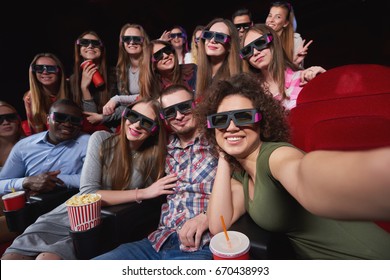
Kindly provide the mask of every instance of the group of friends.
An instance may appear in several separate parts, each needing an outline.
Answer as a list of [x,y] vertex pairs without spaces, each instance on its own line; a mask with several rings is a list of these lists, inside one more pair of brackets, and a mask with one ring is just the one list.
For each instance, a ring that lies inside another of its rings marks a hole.
[[[0,193],[5,194],[14,190],[24,190],[31,194],[50,191],[57,187],[79,188],[81,193],[97,193],[101,195],[103,206],[142,201],[164,195],[166,200],[161,209],[160,221],[157,229],[142,240],[124,244],[93,259],[99,260],[114,259],[212,259],[209,243],[212,236],[223,230],[220,220],[222,214],[228,228],[246,212],[264,230],[287,234],[298,259],[390,259],[390,234],[375,224],[374,220],[390,220],[390,176],[388,170],[390,163],[390,148],[351,152],[331,151],[315,151],[306,154],[289,143],[288,112],[296,106],[296,100],[302,87],[326,69],[318,66],[303,68],[303,61],[311,41],[288,54],[280,34],[273,29],[279,18],[288,22],[282,29],[293,25],[291,3],[277,2],[271,4],[268,24],[253,24],[247,10],[240,10],[230,19],[216,18],[206,25],[195,28],[189,52],[186,32],[180,25],[164,32],[159,39],[151,40],[139,24],[125,24],[120,31],[118,62],[112,72],[106,64],[104,44],[95,31],[88,31],[80,35],[75,42],[74,73],[67,79],[63,72],[63,64],[52,54],[38,54],[30,65],[30,89],[24,97],[28,125],[25,131],[15,109],[0,103],[0,141],[10,143],[1,158]],[[11,243],[1,259],[77,259],[69,232],[70,226],[65,204],[41,216]],[[106,84],[97,88],[93,83],[93,76],[98,70]],[[79,67],[86,60],[93,62],[84,68]],[[240,23],[233,23],[237,15],[242,18]]]

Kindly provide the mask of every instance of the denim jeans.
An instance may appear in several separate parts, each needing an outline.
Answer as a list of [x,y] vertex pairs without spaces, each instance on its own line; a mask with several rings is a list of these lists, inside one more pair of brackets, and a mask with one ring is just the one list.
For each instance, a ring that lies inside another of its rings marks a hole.
[[92,260],[175,260],[173,259],[182,260],[212,260],[212,254],[210,250],[208,245],[206,245],[194,252],[184,252],[180,250],[178,237],[176,232],[169,237],[163,245],[158,253],[152,246],[150,241],[146,238],[139,241],[123,244],[112,250],[106,253],[96,257]]

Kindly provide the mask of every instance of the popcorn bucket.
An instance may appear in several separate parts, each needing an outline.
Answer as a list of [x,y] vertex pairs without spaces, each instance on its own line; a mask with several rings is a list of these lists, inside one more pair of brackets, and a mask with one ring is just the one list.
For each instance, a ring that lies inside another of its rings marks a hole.
[[100,224],[101,216],[101,194],[84,194],[82,195],[76,195],[71,198],[65,203],[67,207],[68,214],[70,221],[71,231],[85,231],[90,229]]

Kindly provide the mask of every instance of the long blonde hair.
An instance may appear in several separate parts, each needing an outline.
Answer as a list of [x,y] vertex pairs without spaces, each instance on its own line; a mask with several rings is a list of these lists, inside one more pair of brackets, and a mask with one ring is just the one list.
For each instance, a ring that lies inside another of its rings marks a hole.
[[[126,119],[122,116],[121,127],[119,132],[105,140],[102,145],[101,154],[103,165],[103,176],[109,176],[112,183],[112,189],[120,190],[125,189],[130,185],[134,168],[132,153],[126,134]],[[159,117],[160,105],[156,99],[140,99],[128,106],[128,108],[132,108],[135,104],[142,103],[148,103],[153,110],[156,116],[156,121],[158,124],[158,130],[152,133],[143,143],[137,151],[137,160],[142,166],[138,166],[142,176],[142,180],[144,184],[149,180],[155,181],[164,175],[164,167],[166,154],[167,138],[165,127],[162,121]],[[112,153],[112,161],[110,159]]]
[[34,124],[29,123],[30,127],[32,126],[39,127],[46,127],[46,122],[47,114],[49,111],[50,107],[53,102],[50,96],[44,93],[43,86],[38,80],[36,74],[32,68],[34,64],[35,66],[37,60],[42,57],[46,57],[50,58],[56,62],[56,64],[59,68],[59,78],[58,89],[56,95],[56,99],[60,99],[64,98],[68,96],[68,90],[64,67],[63,64],[57,56],[51,53],[40,53],[35,56],[30,64],[29,71],[29,82],[30,90],[25,94],[29,94],[31,97],[31,107],[32,119]]
[[191,49],[192,63],[197,64],[198,54],[198,47],[199,43],[196,43],[196,33],[204,29],[204,26],[202,25],[197,25],[194,30],[192,35],[191,44]]

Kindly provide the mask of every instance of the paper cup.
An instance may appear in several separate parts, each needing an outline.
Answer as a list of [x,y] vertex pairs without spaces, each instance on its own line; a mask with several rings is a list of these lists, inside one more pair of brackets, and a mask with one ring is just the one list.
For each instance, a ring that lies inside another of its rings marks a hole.
[[250,242],[248,237],[244,234],[240,232],[234,231],[228,231],[229,243],[226,239],[224,232],[221,232],[212,237],[210,244],[210,249],[213,254],[213,260],[248,260],[249,256]]
[[[94,82],[95,87],[99,87],[103,85],[104,84],[104,80],[99,71],[97,71],[93,74],[92,79],[93,84]],[[87,60],[82,63],[81,64],[80,66],[83,70],[84,68],[84,67],[92,63],[91,61]]]
[[26,202],[26,200],[25,191],[17,191],[5,195],[3,196],[2,197],[4,204],[5,210],[10,211],[15,211],[20,209],[24,207]]
[[71,231],[85,231],[90,229],[100,224],[101,216],[101,194],[85,194],[83,195],[77,195],[72,197],[65,203],[67,207],[68,214],[70,221]]

